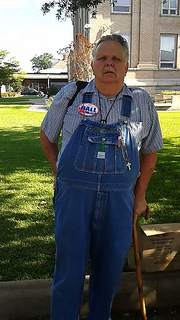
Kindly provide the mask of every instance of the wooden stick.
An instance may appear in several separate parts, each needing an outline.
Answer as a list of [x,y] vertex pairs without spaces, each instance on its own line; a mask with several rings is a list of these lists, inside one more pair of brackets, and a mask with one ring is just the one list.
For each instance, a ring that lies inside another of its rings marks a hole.
[[[133,241],[134,253],[136,268],[136,272],[137,280],[139,295],[140,306],[142,318],[143,320],[147,320],[146,311],[145,300],[144,296],[142,279],[140,263],[139,248],[138,242],[137,227],[137,220],[138,216],[134,216],[133,223]],[[148,205],[146,208],[146,219],[149,219],[150,215],[150,211]]]

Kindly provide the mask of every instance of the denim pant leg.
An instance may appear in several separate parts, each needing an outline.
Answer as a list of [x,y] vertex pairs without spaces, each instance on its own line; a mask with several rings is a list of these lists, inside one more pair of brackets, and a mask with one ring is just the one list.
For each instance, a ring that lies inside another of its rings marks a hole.
[[55,229],[56,251],[56,257],[54,279],[52,289],[52,309],[51,320],[78,320],[82,300],[84,280],[89,249],[90,237],[89,227],[90,219],[91,207],[94,202],[94,191],[62,186],[58,186],[58,195],[56,195],[54,204],[55,210]]
[[87,320],[109,320],[110,318],[112,302],[115,295],[120,288],[123,266],[129,250],[132,236],[132,217],[134,198],[132,191],[127,189],[122,191],[112,191],[108,193],[106,204],[104,208],[104,215],[102,224],[100,230],[94,230],[93,235],[93,240],[91,250],[92,267],[90,281],[90,310]]

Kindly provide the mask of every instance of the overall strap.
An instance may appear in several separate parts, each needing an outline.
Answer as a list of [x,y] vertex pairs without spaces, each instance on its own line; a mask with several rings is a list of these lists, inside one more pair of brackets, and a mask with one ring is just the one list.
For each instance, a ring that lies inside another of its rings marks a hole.
[[92,103],[93,92],[87,92],[83,94],[83,98],[82,103]]
[[127,95],[124,95],[123,98],[122,106],[121,115],[125,117],[128,117],[129,118],[131,114],[131,107],[132,101],[132,97]]
[[81,90],[82,89],[83,89],[87,86],[88,82],[82,81],[77,81],[76,83],[77,89],[75,93],[71,99],[70,100],[67,107],[69,108],[71,106],[77,95]]

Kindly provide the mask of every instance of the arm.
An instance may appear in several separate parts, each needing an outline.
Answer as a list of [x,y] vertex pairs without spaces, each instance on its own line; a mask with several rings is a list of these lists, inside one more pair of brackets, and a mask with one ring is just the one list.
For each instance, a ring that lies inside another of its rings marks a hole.
[[47,158],[51,165],[53,172],[53,173],[56,178],[57,167],[56,169],[56,164],[58,153],[58,144],[56,143],[52,143],[46,136],[44,132],[44,131],[41,130],[40,136],[41,138],[42,147],[45,154]]
[[138,216],[142,214],[146,209],[146,200],[145,198],[146,190],[155,167],[157,159],[157,152],[152,152],[154,153],[146,154],[141,154],[140,161],[140,172],[141,174],[137,180],[135,187],[135,193],[134,191],[135,196],[134,211],[134,215]]

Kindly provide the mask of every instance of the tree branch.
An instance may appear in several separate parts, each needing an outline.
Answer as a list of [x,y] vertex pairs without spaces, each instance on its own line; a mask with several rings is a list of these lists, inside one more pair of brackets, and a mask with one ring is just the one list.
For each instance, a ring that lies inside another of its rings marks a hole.
[[56,18],[59,20],[65,20],[68,18],[72,17],[79,8],[82,8],[91,10],[93,16],[97,9],[97,6],[102,3],[106,1],[110,1],[108,2],[111,3],[111,0],[63,0],[59,1],[54,1],[46,2],[42,5],[41,10],[45,16],[51,9],[56,7],[57,8],[56,13]]

